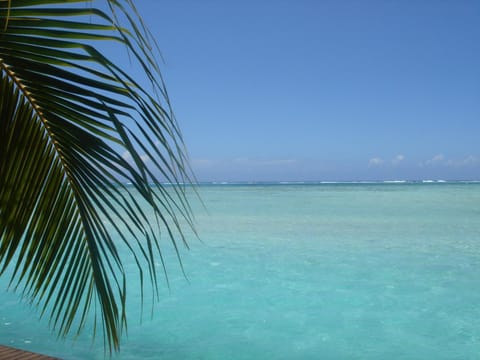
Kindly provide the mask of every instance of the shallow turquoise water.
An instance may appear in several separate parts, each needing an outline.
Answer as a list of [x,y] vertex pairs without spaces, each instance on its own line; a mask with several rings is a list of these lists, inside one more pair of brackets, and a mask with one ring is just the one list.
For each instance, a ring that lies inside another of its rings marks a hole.
[[[155,305],[152,319],[147,305],[141,325],[138,292],[131,291],[129,301],[129,335],[124,340],[119,359],[478,359],[480,354],[480,184],[357,184],[201,186],[200,192],[208,212],[195,202],[197,226],[203,243],[191,238],[191,251],[181,251],[189,282],[185,280],[172,252],[168,257],[171,290],[164,289],[160,302]],[[88,331],[75,341],[58,341],[48,329],[48,321],[38,321],[38,314],[18,300],[15,294],[2,292],[0,306],[0,343],[71,359],[103,359],[101,338],[92,346]],[[6,279],[0,279],[0,289],[6,288]]]

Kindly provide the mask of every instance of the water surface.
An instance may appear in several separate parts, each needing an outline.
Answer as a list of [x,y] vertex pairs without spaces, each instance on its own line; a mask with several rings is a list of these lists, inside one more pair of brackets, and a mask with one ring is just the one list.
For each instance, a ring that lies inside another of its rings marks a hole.
[[[165,288],[151,318],[147,305],[140,325],[140,294],[131,289],[128,306],[129,332],[122,344],[122,352],[113,359],[468,359],[479,359],[480,352],[480,184],[452,183],[394,183],[390,184],[220,185],[200,186],[200,192],[208,213],[194,200],[197,226],[202,242],[190,236],[191,251],[181,251],[188,282],[182,274],[171,248],[166,248],[171,290]],[[102,339],[92,345],[88,329],[75,342],[58,340],[48,329],[48,320],[38,321],[38,314],[28,306],[19,302],[17,294],[3,292],[8,281],[0,279],[0,343],[70,359],[103,359]],[[137,281],[131,264],[132,270],[131,284]]]

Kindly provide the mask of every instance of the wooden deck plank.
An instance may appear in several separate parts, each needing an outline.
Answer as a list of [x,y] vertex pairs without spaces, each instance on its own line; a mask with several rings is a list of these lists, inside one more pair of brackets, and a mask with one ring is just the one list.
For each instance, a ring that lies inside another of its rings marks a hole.
[[0,345],[0,360],[60,360],[57,358],[31,352]]

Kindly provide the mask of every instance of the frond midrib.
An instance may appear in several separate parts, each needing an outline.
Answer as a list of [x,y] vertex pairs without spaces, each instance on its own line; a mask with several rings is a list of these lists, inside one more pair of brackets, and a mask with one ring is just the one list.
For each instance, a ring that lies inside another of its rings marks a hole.
[[69,184],[69,186],[72,192],[75,193],[73,183],[73,179],[59,147],[54,139],[54,134],[52,133],[48,124],[48,119],[44,115],[39,105],[35,101],[32,95],[27,89],[26,87],[10,68],[10,66],[5,62],[3,58],[0,58],[0,71],[4,72],[8,78],[12,79],[11,80],[23,95],[23,96],[32,109],[36,116],[40,121],[43,126],[44,131],[50,144],[53,146],[56,159],[58,160],[61,165],[62,171]]

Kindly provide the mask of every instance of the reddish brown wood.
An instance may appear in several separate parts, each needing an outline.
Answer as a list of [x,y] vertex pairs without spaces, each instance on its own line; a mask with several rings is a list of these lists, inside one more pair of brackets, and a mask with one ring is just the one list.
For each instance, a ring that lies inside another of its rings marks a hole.
[[0,360],[60,360],[56,358],[27,351],[17,349],[10,347],[0,345]]

